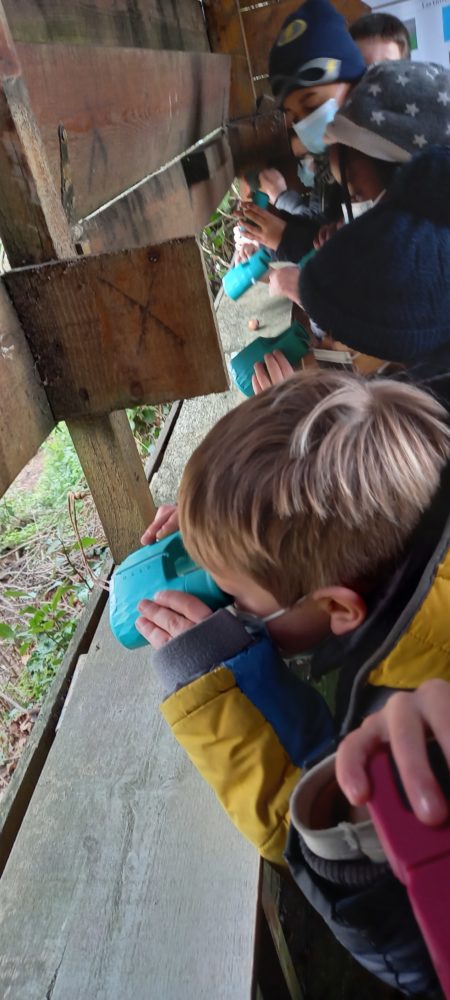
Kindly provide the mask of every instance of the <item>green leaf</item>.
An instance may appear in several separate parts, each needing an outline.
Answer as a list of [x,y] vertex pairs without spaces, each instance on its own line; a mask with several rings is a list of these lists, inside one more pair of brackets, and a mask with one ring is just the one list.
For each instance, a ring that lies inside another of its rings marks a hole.
[[73,549],[76,550],[80,550],[80,548],[84,549],[88,548],[97,544],[97,539],[93,537],[87,536],[83,536],[78,543],[78,541],[74,544]]
[[12,588],[6,588],[3,594],[7,597],[19,597],[30,596],[28,592],[23,590]]
[[62,584],[58,586],[50,602],[49,607],[51,611],[55,610],[62,596],[72,589],[72,584]]
[[0,623],[0,639],[4,639],[10,641],[15,641],[15,633],[13,629],[8,624],[4,623]]

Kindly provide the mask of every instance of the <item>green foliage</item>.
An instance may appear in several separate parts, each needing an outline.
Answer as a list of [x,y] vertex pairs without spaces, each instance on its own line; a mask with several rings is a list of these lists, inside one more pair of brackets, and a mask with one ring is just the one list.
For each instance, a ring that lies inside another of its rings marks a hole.
[[87,591],[85,585],[78,585],[70,581],[53,581],[47,600],[37,601],[35,592],[10,588],[5,591],[5,597],[14,597],[17,601],[19,616],[18,623],[14,626],[3,624],[0,628],[0,638],[8,642],[14,643],[25,665],[13,692],[26,704],[42,701],[49,684],[54,676],[76,627],[75,611],[84,601]]
[[[94,574],[99,572],[103,547],[92,533],[92,517],[79,542],[74,540],[67,510],[67,494],[71,491],[84,491],[86,485],[76,452],[66,426],[61,423],[42,446],[42,469],[38,468],[31,481],[14,485],[0,502],[0,554],[8,558],[8,551],[15,548],[26,553],[26,573],[14,576],[24,587],[2,587],[2,593],[10,605],[14,605],[14,620],[0,621],[0,641],[9,645],[18,664],[18,680],[11,681],[4,689],[19,703],[26,706],[41,702],[57,670],[76,627],[77,618],[90,593],[88,585],[77,578],[76,559],[80,547],[89,551],[89,561]],[[142,406],[127,412],[141,454],[146,455],[157,440],[168,406]],[[36,575],[33,582],[33,565],[37,566]]]
[[201,240],[203,250],[205,254],[205,263],[212,290],[215,295],[218,291],[223,277],[230,265],[234,250],[233,228],[236,222],[232,214],[238,202],[238,198],[232,188],[226,195],[219,207],[213,214],[208,224],[203,230]]
[[0,552],[21,545],[25,545],[38,536],[53,528],[59,517],[59,513],[67,504],[67,493],[84,483],[83,473],[67,429],[64,424],[59,424],[42,447],[43,461],[43,468],[33,492],[13,486],[0,502]]
[[127,410],[128,418],[141,456],[146,457],[152,449],[156,442],[166,415],[170,407],[167,403],[166,405],[145,405]]

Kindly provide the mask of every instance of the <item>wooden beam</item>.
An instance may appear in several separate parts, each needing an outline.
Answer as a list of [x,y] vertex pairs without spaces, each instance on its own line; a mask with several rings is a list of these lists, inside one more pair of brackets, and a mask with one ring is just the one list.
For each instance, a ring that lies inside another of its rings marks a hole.
[[216,53],[227,53],[232,57],[231,70],[230,117],[232,119],[252,114],[255,110],[256,102],[256,96],[253,84],[245,33],[243,29],[242,18],[239,8],[238,0],[205,0],[205,13],[211,50]]
[[291,155],[291,153],[284,115],[276,109],[273,100],[264,97],[260,112],[253,117],[230,123],[227,130],[228,137],[237,174],[241,177],[247,170],[261,168],[273,162],[274,158],[280,158]]
[[4,278],[18,314],[29,333],[29,339],[53,412],[58,419],[100,414],[133,405],[170,400],[226,390],[227,381],[213,308],[200,248],[194,237],[161,245],[89,257],[10,272]]
[[196,149],[167,168],[144,180],[122,196],[84,221],[79,234],[80,241],[87,240],[93,252],[145,245],[199,233],[232,184],[235,173],[232,154],[226,134],[222,132],[212,141]]
[[82,218],[169,162],[222,125],[228,117],[230,56],[205,53],[121,49],[55,44],[18,44],[17,50],[32,106],[40,131],[55,185],[59,190],[61,169],[58,127],[63,122],[67,136],[69,164],[74,189],[76,218]]
[[35,370],[35,365],[28,345],[15,312],[4,287],[0,284],[0,497],[4,493],[24,466],[33,456],[54,425],[54,420],[44,390]]
[[[55,189],[34,117],[31,111],[27,91],[20,74],[20,69],[1,2],[0,5],[0,233],[10,264],[14,267],[24,263],[45,261],[50,259],[70,257],[75,251],[68,224]],[[114,557],[119,560],[136,546],[136,521],[144,526],[150,522],[155,510],[131,430],[125,412],[103,418],[98,422],[95,441],[89,426],[73,425],[76,445],[93,497],[98,503],[100,495],[109,499],[102,507],[103,526]],[[120,498],[120,533],[116,529],[118,515],[113,501],[117,484],[116,464],[121,462],[121,489]],[[121,461],[124,454],[127,458],[127,464]]]
[[[247,9],[243,9],[241,13],[243,28],[248,48],[252,76],[268,73],[269,54],[280,30],[282,24],[286,17],[299,7],[298,0],[278,0],[273,4],[269,3],[259,7],[246,4]],[[270,94],[270,85],[268,91]]]
[[262,861],[262,887],[261,896],[262,906],[272,938],[291,1000],[304,1000],[304,994],[301,988],[290,954],[279,915],[280,874],[268,862]]
[[4,7],[15,42],[61,42],[80,45],[128,46],[139,48],[208,51],[208,41],[200,5],[196,0],[171,0],[163,3],[159,0],[5,0]]

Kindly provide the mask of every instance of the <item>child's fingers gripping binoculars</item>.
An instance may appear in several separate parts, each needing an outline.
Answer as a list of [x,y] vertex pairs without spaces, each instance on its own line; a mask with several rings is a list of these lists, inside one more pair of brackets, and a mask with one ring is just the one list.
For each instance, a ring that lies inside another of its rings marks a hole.
[[[231,268],[223,279],[223,287],[225,292],[231,299],[236,300],[243,294],[258,280],[266,273],[272,258],[270,253],[262,246],[251,258]],[[253,204],[262,208],[267,208],[269,201],[269,195],[257,188],[258,176],[256,173],[246,176],[252,192],[251,196]]]
[[245,396],[249,397],[253,395],[252,379],[255,362],[263,362],[265,354],[278,350],[282,351],[291,365],[296,366],[300,359],[309,351],[309,340],[308,333],[301,324],[295,321],[290,327],[273,337],[258,337],[232,358],[229,365],[232,378],[235,384]]
[[240,263],[231,268],[224,277],[222,282],[224,291],[231,299],[236,300],[261,278],[265,275],[272,260],[270,252],[262,247],[247,260]]
[[147,640],[136,630],[135,623],[139,615],[137,604],[144,599],[152,599],[161,590],[178,590],[197,597],[214,611],[231,603],[232,598],[220,589],[206,571],[202,570],[189,556],[184,547],[180,533],[176,532],[160,541],[143,547],[129,555],[116,569],[112,577],[110,587],[110,625],[115,638],[128,649],[135,649],[147,645]]
[[252,192],[252,202],[257,206],[263,208],[267,208],[270,200],[268,195],[264,192],[258,189]]

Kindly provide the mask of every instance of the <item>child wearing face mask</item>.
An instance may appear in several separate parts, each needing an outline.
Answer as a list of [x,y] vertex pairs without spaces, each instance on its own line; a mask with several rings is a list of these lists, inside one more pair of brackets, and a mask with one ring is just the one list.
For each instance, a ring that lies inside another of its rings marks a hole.
[[275,207],[282,213],[278,217],[253,205],[244,206],[243,234],[257,240],[275,252],[276,259],[284,261],[298,260],[312,248],[314,238],[321,225],[338,219],[341,214],[339,190],[330,173],[324,139],[326,127],[346,98],[353,84],[363,75],[365,68],[363,57],[350,36],[343,18],[328,0],[307,0],[302,6],[285,20],[270,54],[269,75],[273,94],[286,116],[286,120],[293,137],[297,137],[309,159],[301,161],[299,177],[311,193],[309,209],[298,211],[298,197],[293,210],[292,199],[286,199],[284,191],[275,201]]
[[[420,701],[432,732],[441,707],[443,746],[450,758],[447,736],[450,705],[450,523],[448,505],[450,474],[449,377],[433,384],[434,394],[392,379],[365,380],[350,373],[306,371],[231,410],[209,433],[188,461],[179,490],[179,524],[187,551],[230,596],[231,609],[214,612],[192,595],[169,589],[140,604],[136,626],[154,648],[151,665],[166,688],[161,712],[186,752],[216,793],[233,822],[270,862],[282,863],[289,823],[288,802],[304,768],[319,751],[325,756],[327,788],[333,780],[332,719],[317,690],[290,671],[281,656],[310,651],[310,673],[316,678],[334,669],[339,673],[335,707],[336,737],[351,740],[350,761],[343,742],[338,777],[351,802],[358,807],[369,798],[362,771],[366,737],[396,740],[413,724],[416,766],[424,744],[415,717]],[[320,805],[323,780],[314,768],[295,791],[286,857],[295,880],[344,946],[370,971],[408,996],[437,995],[435,975],[404,890],[391,873],[368,822],[342,802],[324,811],[322,826],[312,815],[312,804]],[[438,824],[446,817],[446,807],[424,782],[422,761],[407,784],[411,803],[422,823]],[[159,513],[152,530],[175,526],[173,509]],[[310,810],[305,815],[305,792],[314,784]]]
[[[270,294],[283,294],[302,306],[320,328],[358,352],[430,371],[450,365],[450,327],[444,304],[448,295],[450,248],[450,224],[447,194],[450,182],[450,71],[431,63],[392,61],[370,66],[328,128],[331,168],[337,181],[343,183],[349,212],[357,220],[343,227],[330,238],[318,236],[320,251],[300,270],[295,265],[270,273]],[[260,365],[260,388],[281,379],[283,373],[270,361],[265,371]]]

